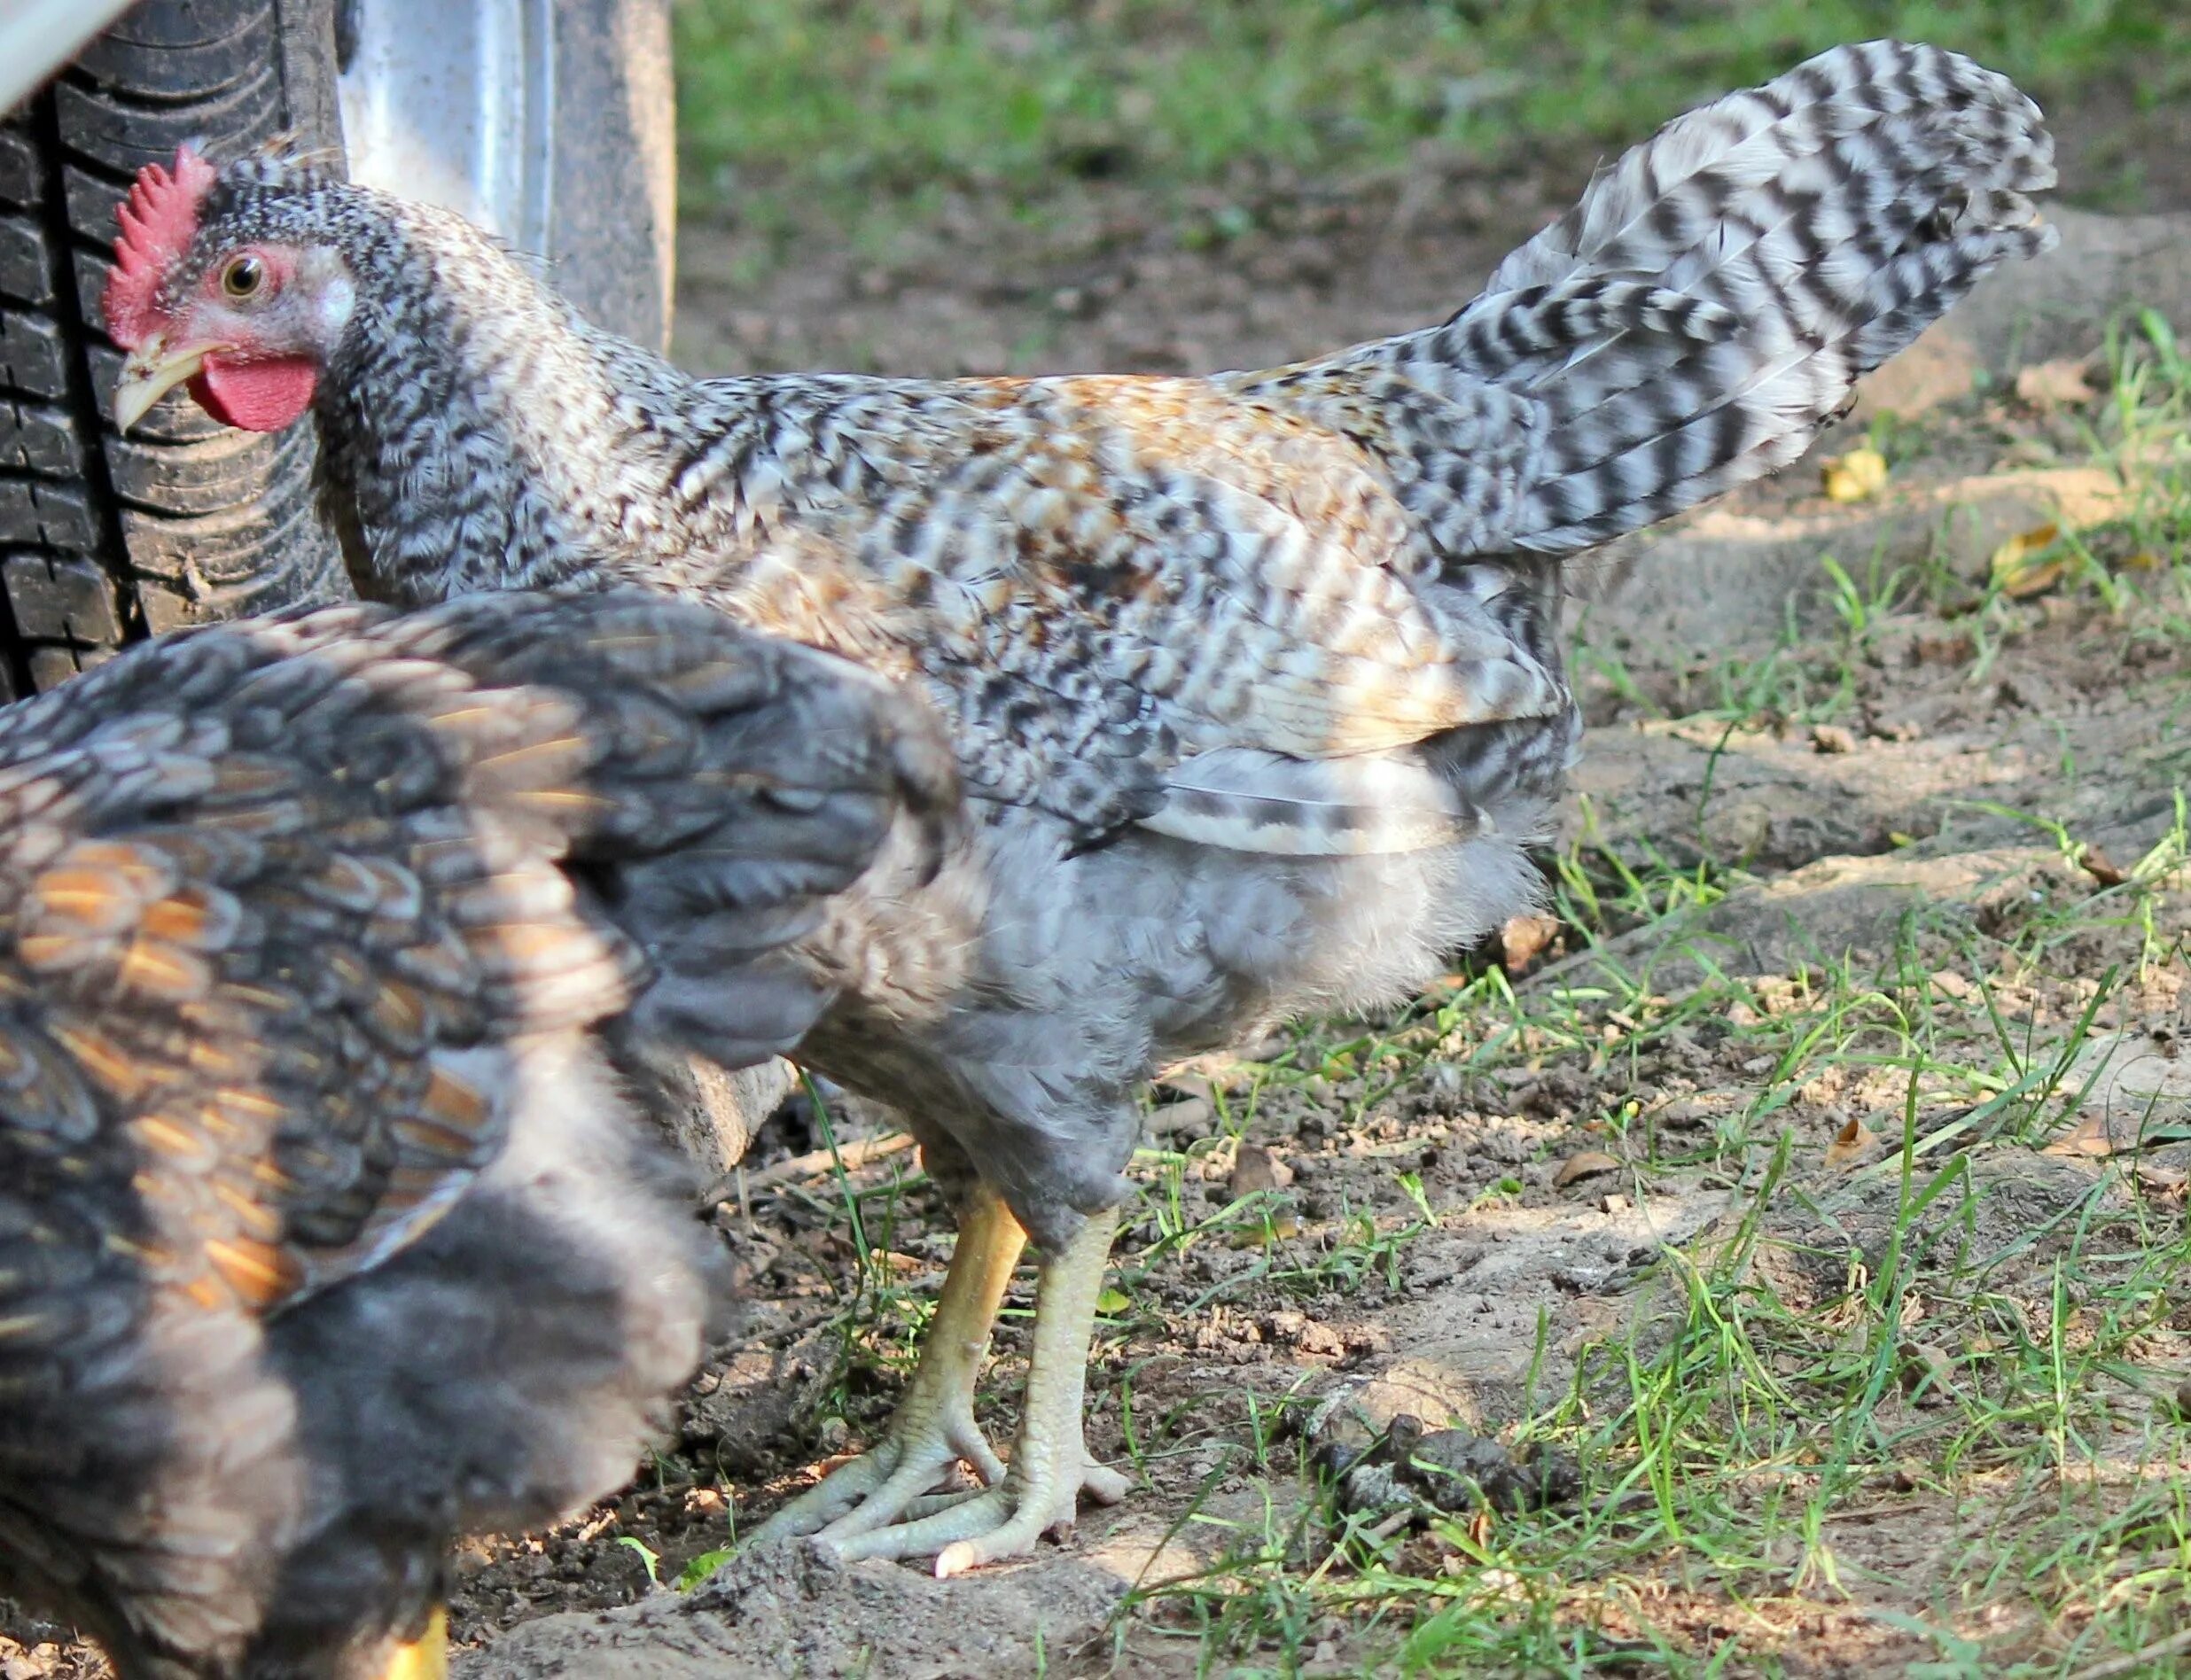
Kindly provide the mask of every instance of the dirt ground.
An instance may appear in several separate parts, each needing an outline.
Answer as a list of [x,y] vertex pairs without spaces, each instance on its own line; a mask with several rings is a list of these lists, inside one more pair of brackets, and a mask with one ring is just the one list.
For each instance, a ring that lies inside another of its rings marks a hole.
[[[946,1584],[896,1565],[829,1566],[797,1551],[739,1556],[688,1592],[663,1588],[885,1422],[948,1251],[949,1225],[910,1154],[884,1152],[841,1178],[810,1159],[827,1141],[809,1105],[778,1118],[716,1218],[752,1291],[737,1342],[702,1375],[674,1444],[623,1498],[548,1536],[478,1543],[458,1559],[455,1625],[465,1680],[771,1676],[973,1676],[1541,1671],[1425,1632],[1441,1604],[1566,1628],[1577,1672],[1724,1654],[1714,1673],[1872,1676],[2050,1661],[2077,1630],[2031,1594],[1941,1597],[2031,1494],[2011,1457],[1938,1474],[1929,1435],[1984,1332],[1964,1295],[1919,1269],[1875,1409],[1917,1470],[1889,1458],[1828,1513],[1823,1572],[1772,1552],[1704,1568],[1672,1536],[1640,1540],[1654,1493],[1590,1434],[1694,1328],[1708,1277],[1804,1321],[1860,1332],[1866,1282],[1910,1253],[1983,1279],[1985,1312],[2045,1316],[2075,1244],[2182,1233],[2184,1167],[2109,1128],[2182,1110],[2180,899],[2156,893],[2133,917],[2074,914],[2180,831],[2187,632],[2180,601],[2054,580],[2008,595],[1984,587],[2005,541],[2041,527],[2123,529],[2134,475],[2093,458],[2086,433],[2109,396],[2101,326],[2117,305],[2154,302],[2191,331],[2183,222],[2078,222],[2070,254],[1890,376],[1820,455],[1892,437],[1888,490],[1847,505],[1824,497],[1817,460],[1592,570],[1576,623],[1591,727],[1565,836],[1567,920],[1460,962],[1446,984],[1392,1021],[1324,1023],[1165,1079],[1091,1371],[1091,1447],[1141,1484],[1032,1560]],[[1232,237],[1124,193],[1091,191],[1033,232],[959,206],[887,266],[827,244],[766,258],[720,229],[686,230],[679,360],[700,370],[824,365],[922,373],[1076,367],[1179,370],[1265,363],[1447,314],[1495,258],[1565,201],[1574,159],[1532,176],[1435,175],[1364,194],[1276,189],[1252,231]],[[1890,1058],[1806,1057],[1771,1034],[1850,979],[1899,966],[1959,999],[1958,957],[1979,937],[2020,952],[1984,971],[2007,1034],[2059,1043],[2111,973],[2040,1132],[2003,1133],[1999,1091],[1927,1088]],[[1622,1562],[1556,1587],[1498,1562],[1496,1490],[1458,1525],[1386,1437],[1396,1416],[1492,1438],[1439,1437],[1490,1485],[1524,1482]],[[2152,1398],[2123,1383],[2112,1436],[2081,1462],[2098,1509],[2150,1474]],[[61,1631],[19,1622],[0,1645],[0,1680],[101,1672]],[[1023,1269],[1000,1334],[982,1420],[1009,1440],[1033,1292]],[[2191,211],[2181,135],[2122,136],[2071,114],[2096,150],[2150,143],[2149,211]],[[2190,1325],[2160,1311],[2133,1351],[2164,1392],[2191,1363]],[[1914,1213],[1900,1148],[1961,1167],[1958,1188]],[[2092,564],[2132,585],[2168,567],[2111,535]],[[1740,1518],[1783,1492],[1747,1470],[1722,1490]],[[1927,1627],[1946,1619],[1984,1662],[1966,1668]],[[875,1116],[838,1112],[839,1143],[881,1135]],[[2064,934],[2019,945],[2020,930],[2058,911]],[[1789,1486],[1829,1474],[1815,1458],[1778,1466]],[[2053,370],[2018,395],[2017,362]]]

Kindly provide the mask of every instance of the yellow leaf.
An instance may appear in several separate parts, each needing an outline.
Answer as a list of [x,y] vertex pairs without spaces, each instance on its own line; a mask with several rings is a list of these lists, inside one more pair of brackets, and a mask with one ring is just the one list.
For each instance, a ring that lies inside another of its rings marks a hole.
[[1991,573],[1993,582],[2010,597],[2023,600],[2044,592],[2060,580],[2067,568],[2063,557],[2048,557],[2047,552],[2062,537],[2058,525],[2051,523],[2020,533],[2003,542],[1991,556]]
[[1864,501],[1876,495],[1884,486],[1889,478],[1887,462],[1877,450],[1867,447],[1852,450],[1826,463],[1822,473],[1824,493],[1830,501],[1845,503]]
[[1115,1316],[1127,1311],[1130,1305],[1130,1298],[1122,1291],[1113,1287],[1106,1287],[1099,1294],[1096,1303],[1098,1311],[1106,1316]]

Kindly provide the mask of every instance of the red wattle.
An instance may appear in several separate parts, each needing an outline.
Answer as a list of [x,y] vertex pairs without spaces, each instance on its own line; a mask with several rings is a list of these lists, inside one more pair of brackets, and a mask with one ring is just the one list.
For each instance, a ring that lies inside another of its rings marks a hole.
[[310,407],[316,386],[317,369],[311,360],[302,357],[285,357],[241,362],[209,355],[201,372],[189,382],[190,393],[207,413],[222,424],[253,432],[268,432],[280,430],[300,417]]

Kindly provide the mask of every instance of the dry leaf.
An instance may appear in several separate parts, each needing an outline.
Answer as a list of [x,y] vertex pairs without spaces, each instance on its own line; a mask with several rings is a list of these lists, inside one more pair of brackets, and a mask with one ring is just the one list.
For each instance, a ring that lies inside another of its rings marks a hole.
[[2041,410],[2058,406],[2080,404],[2090,401],[2094,394],[2083,360],[2075,358],[2055,360],[2025,367],[2017,373],[2015,383],[2016,395],[2025,405]]
[[2113,887],[2122,884],[2127,877],[2126,872],[2097,846],[2087,844],[2084,849],[2078,860],[2081,867],[2101,887]]
[[2131,1154],[2191,1139],[2191,1059],[2182,1055],[2179,1042],[2167,1032],[2132,1029],[2094,1034],[2061,1078],[2061,1090],[2076,1093],[2079,1121],[2046,1147],[2045,1154],[2093,1158]]
[[2004,541],[1991,556],[1990,570],[1992,581],[2012,598],[2023,599],[2041,594],[2060,581],[2067,567],[2063,557],[2047,554],[2062,536],[2058,525],[2051,523],[2024,532]]
[[2140,1161],[2133,1166],[2133,1176],[2142,1188],[2157,1196],[2171,1198],[2181,1197],[2191,1184],[2191,1173],[2182,1168],[2156,1162]]
[[1622,1163],[1617,1157],[1601,1151],[1584,1151],[1568,1157],[1558,1169],[1553,1180],[1554,1188],[1563,1188],[1586,1178],[1622,1171]]
[[2119,1139],[2111,1132],[2106,1114],[2092,1114],[2046,1146],[2040,1153],[2050,1155],[2096,1158],[2110,1156],[2120,1147],[2135,1147],[2135,1140]]
[[1860,502],[1875,496],[1884,487],[1890,472],[1884,457],[1876,450],[1865,446],[1828,461],[1822,470],[1823,492],[1830,501],[1844,503]]
[[1836,1133],[1826,1152],[1824,1165],[1830,1170],[1836,1170],[1852,1163],[1876,1142],[1876,1134],[1865,1126],[1859,1117],[1852,1116]]

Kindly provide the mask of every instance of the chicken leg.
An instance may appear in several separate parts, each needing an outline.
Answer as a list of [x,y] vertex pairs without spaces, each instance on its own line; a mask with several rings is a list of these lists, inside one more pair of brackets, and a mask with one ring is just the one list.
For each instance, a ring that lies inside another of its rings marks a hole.
[[[1029,1550],[1043,1531],[1071,1523],[1082,1489],[1103,1503],[1116,1503],[1130,1486],[1124,1476],[1088,1459],[1082,1428],[1086,1361],[1105,1262],[1117,1222],[1115,1209],[1093,1217],[1060,1256],[1044,1261],[1038,1287],[1034,1341],[1021,1427],[1010,1471],[1001,1465],[972,1419],[973,1393],[994,1316],[1025,1237],[1002,1199],[984,1185],[968,1207],[922,1362],[882,1443],[780,1510],[754,1533],[755,1543],[809,1535],[846,1559],[901,1558],[936,1552],[940,1577]],[[988,1486],[973,1493],[924,1498],[948,1466],[963,1458]]]
[[1003,1480],[1004,1469],[974,1420],[973,1404],[977,1380],[988,1350],[994,1321],[1026,1238],[1001,1196],[986,1185],[978,1185],[964,1213],[937,1310],[915,1374],[883,1441],[872,1451],[832,1471],[823,1481],[779,1510],[754,1533],[756,1544],[809,1534],[831,1543],[893,1523],[956,1461],[963,1459],[991,1487]]
[[826,1530],[823,1536],[846,1560],[936,1555],[934,1571],[940,1579],[1031,1550],[1042,1533],[1073,1523],[1082,1490],[1103,1504],[1117,1504],[1131,1485],[1125,1476],[1090,1459],[1085,1444],[1083,1413],[1087,1363],[1106,1259],[1119,1217],[1114,1209],[1092,1217],[1062,1252],[1043,1263],[1038,1289],[1034,1337],[1021,1425],[1010,1468],[1001,1482],[923,1518],[837,1539]]

